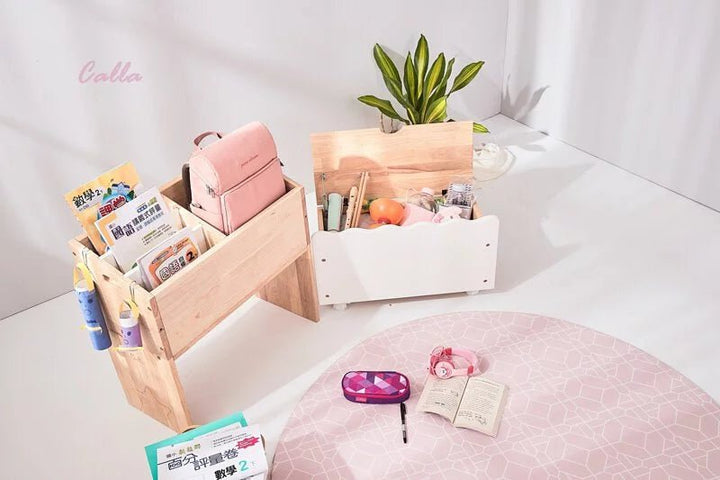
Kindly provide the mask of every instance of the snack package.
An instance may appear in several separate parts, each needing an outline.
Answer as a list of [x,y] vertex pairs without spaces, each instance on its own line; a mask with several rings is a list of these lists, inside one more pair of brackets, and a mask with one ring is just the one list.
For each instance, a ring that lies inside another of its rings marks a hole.
[[105,252],[106,246],[95,225],[96,221],[135,198],[139,184],[139,177],[133,164],[128,162],[112,169],[66,194],[65,199],[86,233],[97,253],[101,255]]

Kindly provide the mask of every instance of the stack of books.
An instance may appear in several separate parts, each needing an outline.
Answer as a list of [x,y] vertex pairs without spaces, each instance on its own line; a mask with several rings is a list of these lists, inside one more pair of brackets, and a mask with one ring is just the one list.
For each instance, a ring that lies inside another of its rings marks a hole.
[[249,426],[241,412],[228,417],[151,445],[145,447],[147,457],[153,480],[217,480],[222,479],[241,480],[245,479],[264,480],[269,469],[259,426]]

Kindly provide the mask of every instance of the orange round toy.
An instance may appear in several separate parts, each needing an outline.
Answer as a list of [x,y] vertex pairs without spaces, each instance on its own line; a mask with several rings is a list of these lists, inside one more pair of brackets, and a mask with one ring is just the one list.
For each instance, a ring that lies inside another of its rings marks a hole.
[[404,214],[404,207],[398,202],[394,200],[386,198],[378,198],[370,204],[369,210],[371,218],[378,224],[393,224],[398,225],[403,220]]

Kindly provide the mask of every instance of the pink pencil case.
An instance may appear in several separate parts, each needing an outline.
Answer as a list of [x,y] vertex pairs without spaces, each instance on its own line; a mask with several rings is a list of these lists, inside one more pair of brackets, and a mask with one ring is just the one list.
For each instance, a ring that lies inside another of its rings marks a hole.
[[347,400],[358,403],[377,404],[381,404],[400,403],[408,399],[410,395],[410,387],[408,378],[404,375],[400,373],[392,371],[350,371],[343,376],[342,383],[343,394]]

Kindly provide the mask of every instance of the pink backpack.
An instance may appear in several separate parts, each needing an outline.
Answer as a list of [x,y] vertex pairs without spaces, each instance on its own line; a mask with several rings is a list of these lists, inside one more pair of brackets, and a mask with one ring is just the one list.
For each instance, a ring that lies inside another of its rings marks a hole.
[[[189,160],[189,171],[191,195],[192,199],[190,209],[196,215],[225,233],[230,234],[280,197],[286,192],[281,166],[273,138],[266,126],[259,122],[252,122],[224,136],[216,132],[206,132],[198,136],[194,141],[197,148]],[[210,135],[218,135],[218,140],[204,147],[199,147],[200,141]]]

